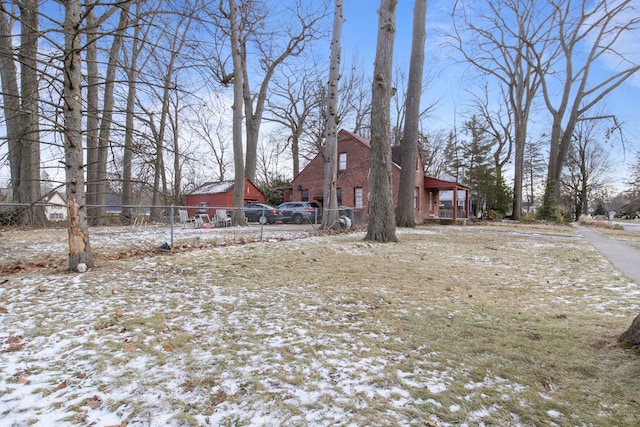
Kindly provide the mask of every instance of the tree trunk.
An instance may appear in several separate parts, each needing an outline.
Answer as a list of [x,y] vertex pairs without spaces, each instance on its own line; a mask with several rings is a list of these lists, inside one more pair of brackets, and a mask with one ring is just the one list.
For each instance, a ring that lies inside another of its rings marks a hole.
[[6,127],[6,135],[8,143],[8,151],[13,200],[19,202],[19,189],[21,172],[20,172],[22,152],[21,131],[22,121],[21,117],[20,96],[18,85],[18,76],[13,54],[12,37],[12,29],[8,20],[9,15],[6,10],[4,2],[0,2],[0,80],[2,84],[3,105]]
[[[134,28],[130,57],[130,62],[126,68],[128,89],[126,105],[125,130],[123,153],[122,197],[123,209],[123,215],[131,214],[131,207],[134,203],[132,183],[132,163],[134,151],[134,133],[135,105],[137,93],[137,83],[141,70],[152,57],[155,49],[157,45],[151,48],[148,56],[139,65],[138,60],[147,40],[146,36],[153,25],[153,21],[156,15],[154,14],[143,19],[144,12],[141,8],[140,2],[136,5],[136,24]],[[142,21],[147,25],[143,35],[142,27]]]
[[86,54],[87,84],[86,94],[87,98],[86,129],[87,183],[86,197],[88,222],[95,225],[98,215],[96,206],[97,202],[96,197],[98,193],[97,182],[97,165],[99,125],[99,75],[97,55],[97,35],[98,25],[95,18],[95,2],[91,1],[86,6],[87,39]]
[[366,240],[382,242],[398,241],[395,234],[396,228],[392,192],[392,162],[390,136],[390,103],[392,92],[392,79],[393,47],[395,35],[395,15],[397,0],[380,0],[378,34],[372,91],[371,136],[370,212],[367,231]]
[[127,108],[125,122],[125,131],[123,157],[123,175],[122,192],[123,214],[131,214],[131,209],[130,207],[133,203],[132,185],[131,181],[132,177],[132,166],[134,139],[134,119],[135,103],[137,88],[137,81],[138,72],[136,69],[137,65],[134,58],[138,56],[132,53],[132,61],[128,75],[128,83]]
[[420,111],[420,100],[422,92],[422,87],[426,33],[427,0],[415,0],[414,9],[412,43],[406,103],[405,112],[406,110],[403,139],[401,170],[396,217],[396,224],[401,227],[415,227],[414,198],[419,129]]
[[640,315],[638,315],[633,321],[631,325],[617,340],[623,345],[630,346],[636,346],[640,345]]
[[73,271],[79,271],[79,264],[85,264],[89,269],[93,266],[86,215],[86,206],[84,184],[84,166],[82,136],[82,94],[81,89],[82,73],[80,52],[82,48],[79,30],[82,22],[82,8],[79,0],[67,0],[65,4],[64,34],[65,38],[64,61],[64,86],[63,91],[66,185],[66,193],[68,206],[69,268]]
[[180,114],[179,102],[180,100],[179,93],[176,93],[176,98],[173,110],[172,126],[173,146],[173,167],[174,171],[173,188],[173,204],[180,205],[182,204],[181,195],[182,177],[181,173],[180,150],[179,135],[180,127],[179,112]]
[[114,96],[115,81],[123,35],[129,21],[128,16],[129,10],[131,3],[127,2],[121,6],[121,12],[118,27],[115,33],[109,55],[109,60],[105,77],[105,83],[103,97],[103,105],[98,142],[96,173],[96,189],[95,200],[97,217],[94,222],[99,225],[105,225],[107,220],[106,215],[106,194],[108,190],[108,179],[107,170],[108,156],[110,145],[110,134],[113,120]]
[[[516,220],[520,220],[522,213],[523,185],[524,171],[524,153],[526,142],[526,123],[520,123],[516,125],[515,134],[514,179],[514,184],[512,214],[512,219]],[[498,180],[497,185],[502,185],[502,182]],[[518,113],[514,113],[515,116]]]
[[[21,80],[22,113],[22,151],[20,172],[21,172],[19,191],[21,202],[33,204],[41,200],[40,174],[39,87],[37,63],[39,30],[38,29],[38,0],[26,0],[20,2],[21,26],[21,43],[19,57],[21,64],[20,76]],[[44,209],[40,206],[32,206],[23,215],[23,224],[41,224],[45,221]]]
[[339,228],[339,215],[336,186],[337,180],[337,154],[338,132],[337,125],[338,92],[340,75],[341,41],[342,26],[344,21],[342,0],[335,0],[334,12],[333,37],[332,35],[328,88],[327,119],[325,128],[324,173],[323,200],[323,222],[322,226],[324,230]]
[[244,188],[245,176],[242,135],[243,91],[243,62],[240,50],[239,33],[239,29],[236,0],[228,0],[229,8],[229,17],[231,33],[231,46],[234,72],[233,87],[234,96],[232,109],[233,113],[232,125],[235,178],[233,196],[233,213],[232,220],[234,225],[246,225],[243,208],[244,202]]

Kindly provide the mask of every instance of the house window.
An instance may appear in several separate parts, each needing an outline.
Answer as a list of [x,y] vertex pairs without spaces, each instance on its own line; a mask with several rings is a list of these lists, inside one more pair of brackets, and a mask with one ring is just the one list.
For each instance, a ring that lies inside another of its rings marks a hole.
[[433,192],[429,192],[429,210],[432,211],[433,211],[434,207],[433,202]]
[[304,189],[303,191],[302,189],[302,201],[309,201],[309,191],[308,189]]
[[418,210],[419,208],[419,187],[415,187],[414,190],[414,209]]
[[355,187],[355,208],[363,208],[363,190],[361,187],[357,187],[356,189]]
[[347,166],[347,153],[346,153],[342,152],[344,153],[339,153],[338,165],[338,169],[341,171],[342,171],[346,170]]
[[336,190],[337,200],[338,204],[342,204],[342,190],[341,188],[337,188]]

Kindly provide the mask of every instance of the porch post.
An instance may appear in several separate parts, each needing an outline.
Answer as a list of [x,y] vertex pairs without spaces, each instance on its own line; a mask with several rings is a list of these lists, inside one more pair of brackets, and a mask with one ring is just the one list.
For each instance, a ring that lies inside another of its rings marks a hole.
[[453,214],[452,212],[454,223],[457,218],[457,200],[458,196],[457,191],[457,186],[455,186],[453,192]]

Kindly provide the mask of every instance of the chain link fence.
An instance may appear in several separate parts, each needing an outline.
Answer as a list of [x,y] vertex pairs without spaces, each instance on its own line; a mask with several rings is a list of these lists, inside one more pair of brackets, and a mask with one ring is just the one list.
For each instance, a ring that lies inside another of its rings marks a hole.
[[[215,247],[269,240],[297,239],[312,236],[322,232],[321,215],[313,215],[313,221],[283,224],[279,219],[270,224],[264,212],[257,216],[243,212],[250,221],[243,226],[233,224],[233,207],[191,206],[138,206],[87,206],[91,250],[95,260],[141,255],[153,253]],[[57,203],[44,203],[32,205],[9,203],[0,203],[0,272],[14,272],[31,267],[66,268],[68,260],[67,206]],[[340,214],[341,228],[354,228],[360,226],[361,211],[342,208]]]

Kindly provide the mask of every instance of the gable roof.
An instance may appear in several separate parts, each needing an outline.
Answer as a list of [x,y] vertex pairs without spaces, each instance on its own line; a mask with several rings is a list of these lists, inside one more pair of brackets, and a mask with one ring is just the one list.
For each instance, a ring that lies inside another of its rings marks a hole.
[[189,194],[191,195],[208,194],[216,194],[225,193],[232,189],[234,185],[235,180],[229,180],[225,181],[213,182],[206,183],[202,185]]
[[338,140],[350,138],[361,144],[369,149],[371,149],[370,141],[362,137],[355,134],[344,129],[341,129],[338,134]]
[[[61,201],[61,204],[66,205],[66,199],[65,194],[62,193],[56,190],[51,190],[50,192],[45,195],[44,200],[45,202],[55,204],[59,204]],[[54,200],[57,198],[59,201]]]

